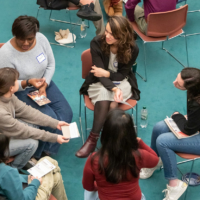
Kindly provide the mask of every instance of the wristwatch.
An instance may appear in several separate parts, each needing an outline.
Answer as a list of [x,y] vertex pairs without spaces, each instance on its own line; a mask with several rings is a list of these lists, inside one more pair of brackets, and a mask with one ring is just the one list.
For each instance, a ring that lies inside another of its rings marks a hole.
[[26,85],[29,86],[33,86],[29,83],[29,79],[26,80]]

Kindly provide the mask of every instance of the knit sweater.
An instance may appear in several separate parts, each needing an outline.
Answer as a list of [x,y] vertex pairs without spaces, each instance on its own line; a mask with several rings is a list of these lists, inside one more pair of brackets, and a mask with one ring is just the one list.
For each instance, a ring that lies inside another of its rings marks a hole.
[[10,40],[6,43],[0,48],[0,68],[8,67],[16,69],[19,73],[19,91],[20,91],[24,90],[21,85],[21,81],[33,78],[40,78],[45,77],[47,84],[49,85],[53,76],[55,69],[55,61],[53,53],[50,45],[49,42],[46,37],[42,34],[38,32],[37,34],[36,32],[36,44],[33,49],[30,50],[25,52],[21,52],[17,50],[11,45]]
[[9,137],[15,138],[18,139],[25,139],[30,138],[38,140],[46,141],[51,142],[57,142],[57,137],[58,135],[46,131],[31,127],[17,120],[18,119],[30,123],[41,126],[47,126],[56,129],[57,126],[59,121],[48,116],[35,109],[21,101],[14,95],[13,94],[11,98],[6,98],[2,96],[0,98],[0,115],[1,113],[0,122],[0,133],[1,133]]

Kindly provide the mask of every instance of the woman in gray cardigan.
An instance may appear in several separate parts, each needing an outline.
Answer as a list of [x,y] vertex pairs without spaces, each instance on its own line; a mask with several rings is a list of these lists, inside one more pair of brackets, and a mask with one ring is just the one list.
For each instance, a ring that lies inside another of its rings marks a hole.
[[[14,20],[12,27],[12,32],[14,37],[6,43],[3,46],[0,50],[0,68],[7,67],[16,69],[19,73],[19,90],[15,95],[22,101],[45,114],[51,116],[51,117],[60,121],[64,121],[70,123],[72,119],[72,111],[70,106],[67,101],[63,95],[52,80],[53,75],[55,70],[55,62],[53,53],[50,45],[46,37],[42,34],[38,32],[39,28],[39,23],[37,19],[33,17],[25,16],[21,16]],[[51,154],[56,154],[58,151],[60,146],[58,143],[54,143],[44,142],[40,141],[39,146],[35,154],[35,158],[40,158],[43,151],[48,155]],[[32,100],[26,95],[31,92],[38,89],[41,95],[45,95],[52,102],[46,105],[39,106]],[[62,131],[47,127],[39,127],[45,130],[54,133],[62,135]]]

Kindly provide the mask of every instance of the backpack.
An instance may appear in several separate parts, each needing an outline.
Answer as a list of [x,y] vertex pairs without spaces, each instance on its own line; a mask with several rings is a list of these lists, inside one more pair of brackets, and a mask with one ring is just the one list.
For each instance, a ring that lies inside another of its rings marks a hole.
[[66,9],[67,6],[68,8],[68,0],[37,0],[37,4],[39,5],[45,9],[50,9],[57,10]]

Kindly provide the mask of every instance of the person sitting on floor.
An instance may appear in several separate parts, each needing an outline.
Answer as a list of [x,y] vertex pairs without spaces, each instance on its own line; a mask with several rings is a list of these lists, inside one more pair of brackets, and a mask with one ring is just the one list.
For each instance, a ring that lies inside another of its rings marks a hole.
[[[25,166],[26,164],[35,152],[38,146],[38,140],[51,142],[52,143],[56,143],[56,142],[60,144],[70,142],[64,136],[53,133],[35,128],[31,124],[45,127],[49,127],[61,130],[61,126],[65,126],[69,124],[63,121],[59,121],[49,116],[44,114],[21,101],[13,94],[18,91],[19,85],[18,79],[19,73],[15,69],[11,68],[2,68],[0,71],[0,125],[0,129],[1,133],[11,138],[10,140],[9,151],[10,156],[15,156],[14,160],[11,164],[11,166],[19,169]],[[25,124],[29,122],[29,126]]]
[[134,127],[133,121],[130,115],[119,109],[115,109],[110,111],[106,119],[101,136],[101,146],[99,150],[88,157],[84,168],[82,184],[84,189],[85,189],[84,200],[105,200],[103,199],[110,200],[118,199],[129,200],[146,200],[140,189],[138,179],[139,181],[139,175],[140,169],[145,166],[148,168],[155,167],[159,161],[158,157],[154,151],[144,143],[141,139],[137,137]]
[[[38,32],[39,28],[39,23],[37,19],[33,17],[29,16],[19,16],[14,22],[12,26],[12,32],[14,37],[6,43],[0,49],[0,68],[9,67],[15,69],[19,72],[19,81],[18,79],[19,88],[15,95],[22,101],[45,114],[51,116],[51,117],[60,121],[64,121],[70,123],[73,115],[72,110],[69,104],[64,96],[52,80],[54,74],[55,68],[55,62],[53,53],[50,44],[46,37],[42,34]],[[45,142],[40,141],[38,149],[34,157],[38,159],[41,157],[42,152],[48,155],[55,154],[58,152],[60,145],[59,143],[53,143]],[[27,94],[35,90],[39,90],[40,95],[45,95],[51,102],[51,103],[41,106],[34,102]],[[53,129],[49,127],[39,127],[47,131],[61,135],[63,135],[61,131],[57,129]]]
[[125,6],[126,11],[128,19],[132,22],[134,21],[137,23],[138,27],[142,33],[146,34],[147,28],[147,18],[150,13],[163,12],[164,12],[176,9],[176,4],[178,0],[144,0],[143,3],[143,8],[137,5],[142,0],[128,0]]
[[0,134],[0,195],[10,200],[48,200],[51,194],[53,194],[57,200],[67,200],[65,189],[63,183],[62,176],[60,172],[61,171],[58,165],[57,161],[49,157],[45,157],[39,160],[38,163],[46,159],[56,166],[56,168],[42,178],[39,178],[31,176],[19,174],[18,170],[11,167],[6,164],[9,158],[9,147],[10,141],[8,137],[1,133]]
[[89,136],[85,143],[76,154],[76,156],[81,158],[86,157],[95,149],[99,135],[104,123],[106,116],[110,109],[117,107],[121,100],[125,101],[129,98],[139,100],[140,98],[140,91],[138,90],[137,81],[134,74],[131,69],[138,55],[139,50],[134,40],[133,28],[130,23],[125,17],[121,16],[114,16],[109,19],[106,28],[105,34],[95,37],[91,42],[90,46],[92,58],[92,62],[94,65],[82,86],[80,90],[80,94],[88,95],[92,102],[94,106],[94,117],[93,126]]
[[171,117],[177,125],[180,130],[187,135],[192,137],[182,139],[178,139],[171,131],[164,121],[159,122],[154,126],[152,134],[151,143],[151,147],[157,154],[160,158],[158,165],[154,168],[150,169],[142,169],[140,174],[140,178],[144,179],[149,178],[153,174],[155,170],[163,164],[164,168],[164,173],[165,177],[168,181],[167,189],[165,190],[166,194],[165,200],[178,199],[184,193],[187,188],[187,184],[177,178],[177,169],[176,152],[200,155],[200,134],[193,136],[191,136],[200,130],[200,70],[196,68],[184,68],[177,76],[176,80],[173,82],[175,87],[181,90],[187,90],[187,115],[185,116],[178,112],[174,112]]

